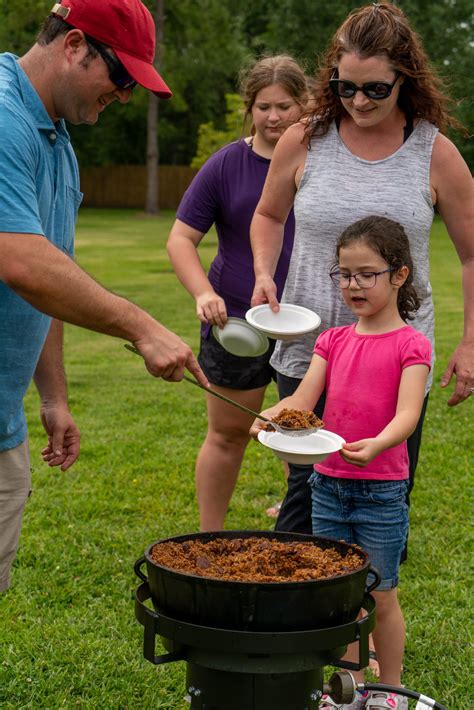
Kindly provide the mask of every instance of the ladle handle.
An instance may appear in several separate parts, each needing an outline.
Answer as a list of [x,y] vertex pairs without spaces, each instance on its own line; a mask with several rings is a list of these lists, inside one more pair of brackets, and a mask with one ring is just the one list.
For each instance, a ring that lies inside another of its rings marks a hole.
[[[271,420],[231,399],[211,389],[206,387],[195,380],[186,375],[183,375],[183,379],[205,391],[205,392],[213,395],[241,410],[267,423],[272,424]],[[126,342],[123,347],[140,356],[141,356],[138,350],[133,346]]]
[[195,380],[183,374],[183,379],[193,384],[207,392],[236,407],[243,411],[248,413],[257,418],[267,423],[272,424],[271,420],[231,399],[212,389],[205,387]]

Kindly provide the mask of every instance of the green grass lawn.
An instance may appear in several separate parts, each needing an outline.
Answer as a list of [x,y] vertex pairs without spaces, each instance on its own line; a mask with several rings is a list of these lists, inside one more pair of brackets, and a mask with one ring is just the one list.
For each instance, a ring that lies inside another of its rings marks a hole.
[[[26,509],[20,550],[13,572],[13,588],[0,598],[0,706],[1,710],[73,708],[147,710],[184,708],[184,663],[153,667],[142,656],[143,629],[134,618],[133,592],[138,583],[132,566],[150,543],[163,537],[197,530],[198,520],[194,489],[194,460],[206,429],[205,395],[186,383],[172,384],[150,378],[139,359],[124,349],[121,341],[69,326],[66,335],[66,361],[70,390],[70,405],[83,436],[81,459],[66,473],[50,469],[41,462],[40,451],[46,440],[38,418],[38,398],[32,389],[26,400],[32,458],[34,491]],[[469,680],[468,513],[468,481],[472,452],[472,400],[452,410],[445,405],[449,394],[438,387],[441,374],[463,328],[459,262],[441,223],[436,221],[432,235],[432,275],[437,317],[437,363],[412,504],[409,562],[402,567],[400,593],[407,626],[404,684],[435,698],[453,710],[468,710],[473,706]],[[197,353],[199,333],[193,302],[176,279],[167,260],[165,242],[175,214],[169,212],[151,220],[134,211],[82,210],[77,231],[77,261],[110,289],[138,303],[189,342]],[[263,511],[283,494],[284,486],[280,463],[254,441],[249,446],[227,520],[228,529],[269,529],[272,524]],[[209,234],[200,253],[207,264],[215,252],[217,239]],[[268,404],[278,399],[274,386],[267,391]]]

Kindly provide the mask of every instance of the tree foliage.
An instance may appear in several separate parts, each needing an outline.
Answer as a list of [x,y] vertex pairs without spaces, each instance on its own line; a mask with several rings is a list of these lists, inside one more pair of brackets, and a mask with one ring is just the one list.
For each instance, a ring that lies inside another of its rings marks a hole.
[[0,0],[0,52],[8,51],[18,55],[23,54],[32,44],[42,22],[47,15],[52,6],[51,0]]
[[[236,93],[239,69],[246,60],[261,54],[287,51],[303,62],[309,74],[314,71],[318,56],[324,49],[331,35],[349,12],[364,3],[357,0],[339,0],[336,4],[323,0],[254,0],[165,0],[165,36],[161,70],[174,95],[170,101],[161,101],[159,126],[161,163],[189,164],[195,154],[200,124],[211,124],[213,130],[226,132],[226,95]],[[421,36],[434,65],[446,79],[452,97],[460,103],[456,114],[472,133],[473,129],[472,93],[473,13],[471,0],[399,0],[400,4]],[[94,127],[71,126],[71,132],[81,164],[144,163],[146,155],[146,127],[147,93],[138,88],[127,106],[116,104],[101,115],[99,123]],[[23,54],[33,42],[40,23],[51,8],[52,0],[0,0],[0,50]],[[468,161],[474,164],[474,147],[457,134],[452,136]],[[156,0],[145,0],[152,9]]]
[[240,138],[242,134],[244,125],[244,111],[240,95],[236,94],[226,94],[226,104],[227,110],[225,116],[225,128],[222,130],[218,129],[212,122],[201,124],[198,131],[198,142],[196,154],[191,163],[191,167],[200,168],[208,158],[225,145]]
[[[455,113],[457,117],[466,128],[471,137],[474,132],[474,113],[473,109],[474,83],[473,77],[474,41],[474,6],[471,0],[440,0],[436,2],[429,0],[404,0],[400,4],[410,19],[413,25],[420,35],[432,63],[444,80],[450,96],[457,105]],[[450,138],[455,141],[469,165],[474,169],[474,144],[469,138],[461,136],[457,133],[451,133]]]

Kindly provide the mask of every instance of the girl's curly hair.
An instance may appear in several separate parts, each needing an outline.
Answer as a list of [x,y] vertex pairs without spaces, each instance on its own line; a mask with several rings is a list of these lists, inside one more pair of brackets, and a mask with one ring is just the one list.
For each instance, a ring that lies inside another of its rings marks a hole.
[[404,75],[404,81],[400,87],[398,104],[405,114],[424,119],[438,127],[443,134],[449,126],[466,133],[463,126],[449,111],[454,102],[446,94],[443,82],[432,67],[419,36],[411,27],[403,11],[390,3],[373,3],[352,11],[331,39],[327,49],[320,62],[313,90],[314,103],[305,133],[308,138],[326,135],[331,123],[344,115],[345,110],[339,98],[332,93],[329,82],[344,53],[354,53],[363,58],[380,55],[387,57],[394,71]]
[[413,278],[414,270],[408,238],[402,225],[395,221],[381,216],[371,215],[355,222],[344,230],[337,242],[336,249],[336,266],[339,260],[340,249],[348,246],[352,243],[359,241],[363,242],[381,256],[391,269],[397,270],[403,266],[407,267],[409,272],[405,283],[399,288],[397,296],[397,305],[401,318],[405,321],[415,318],[412,314],[418,310],[421,304],[420,300],[413,285]]

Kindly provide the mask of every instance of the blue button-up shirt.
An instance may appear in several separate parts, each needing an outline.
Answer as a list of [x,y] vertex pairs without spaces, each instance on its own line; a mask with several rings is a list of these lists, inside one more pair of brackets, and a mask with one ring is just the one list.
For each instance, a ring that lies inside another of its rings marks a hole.
[[[36,91],[13,54],[0,54],[0,232],[23,234],[36,234],[38,239],[45,238],[72,257],[75,223],[82,196],[79,190],[79,175],[77,163],[64,122],[53,123]],[[0,452],[14,447],[26,439],[26,426],[23,409],[23,399],[32,378],[52,320],[34,308],[0,281]]]

